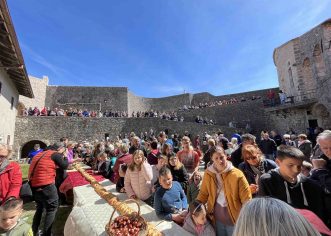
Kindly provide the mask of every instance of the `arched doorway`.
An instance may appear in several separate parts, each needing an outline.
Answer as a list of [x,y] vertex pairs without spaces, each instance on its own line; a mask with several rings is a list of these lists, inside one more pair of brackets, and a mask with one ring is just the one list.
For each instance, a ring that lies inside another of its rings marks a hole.
[[41,149],[44,149],[48,146],[45,143],[39,140],[32,140],[28,142],[23,145],[21,150],[20,157],[22,159],[28,158],[27,157],[29,153],[34,147],[35,144],[39,144]]

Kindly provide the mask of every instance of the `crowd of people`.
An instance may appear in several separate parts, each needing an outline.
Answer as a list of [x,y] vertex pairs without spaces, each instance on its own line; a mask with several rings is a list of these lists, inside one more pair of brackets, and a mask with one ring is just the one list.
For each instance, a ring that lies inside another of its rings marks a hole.
[[[94,171],[116,184],[117,191],[126,194],[128,198],[139,199],[152,206],[160,219],[175,222],[194,235],[292,235],[296,236],[331,235],[331,198],[331,130],[324,130],[317,135],[314,147],[305,134],[294,135],[286,134],[282,136],[274,132],[263,131],[258,138],[251,134],[233,134],[228,140],[222,132],[193,137],[188,133],[171,135],[163,131],[156,135],[154,131],[143,132],[139,135],[132,133],[100,142],[72,142],[65,138],[42,151],[38,145],[29,153],[29,178],[36,204],[36,211],[31,228],[25,223],[17,223],[22,210],[22,201],[18,199],[22,181],[22,173],[18,164],[7,160],[10,152],[6,145],[0,145],[0,180],[1,185],[0,198],[0,232],[23,230],[37,235],[42,217],[44,217],[42,235],[51,235],[51,229],[59,205],[65,203],[65,197],[58,192],[59,187],[66,177],[66,169],[75,162],[81,162],[91,167]],[[13,214],[11,220],[4,221],[9,213]]]
[[211,125],[215,125],[217,123],[211,119],[209,119],[206,117],[198,116],[195,118],[195,122],[201,124]]
[[173,112],[163,112],[151,110],[149,111],[140,111],[134,112],[133,110],[131,117],[144,118],[151,117],[160,118],[166,120],[180,121],[182,122],[184,121],[184,117],[182,116],[178,116],[177,112],[171,111]]
[[[67,110],[60,108],[56,108],[52,109],[48,107],[44,107],[41,111],[38,107],[33,108],[32,107],[28,108],[24,108],[21,112],[21,116],[50,116],[73,117],[117,117],[121,118],[125,117],[129,117],[128,112],[124,111],[103,111],[105,112],[97,111],[90,111],[86,109],[74,109],[70,108]],[[152,111],[142,111],[132,112],[131,117],[140,118],[146,118],[150,117],[163,119],[166,120],[180,121],[183,122],[185,117],[181,116],[178,116],[176,112],[164,112],[156,111],[150,110]]]
[[22,117],[23,116],[60,116],[65,117],[63,116],[70,117],[128,117],[128,113],[124,111],[106,111],[102,113],[101,111],[94,110],[90,111],[86,109],[76,109],[70,108],[66,110],[61,108],[56,108],[52,109],[48,107],[45,107],[40,110],[38,107],[30,107],[27,109],[28,108],[23,108],[21,112]]
[[255,100],[260,99],[263,97],[254,95],[248,98],[244,97],[239,98],[232,98],[215,101],[202,103],[202,102],[197,105],[184,105],[184,106],[179,108],[180,111],[200,109],[202,108],[219,106],[231,104],[234,104],[247,101],[250,100]]

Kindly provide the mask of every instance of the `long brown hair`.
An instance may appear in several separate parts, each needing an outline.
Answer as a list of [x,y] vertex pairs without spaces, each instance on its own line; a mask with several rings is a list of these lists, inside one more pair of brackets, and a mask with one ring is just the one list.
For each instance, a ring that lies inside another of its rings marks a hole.
[[[133,153],[131,162],[128,167],[131,171],[134,171],[136,166],[137,168],[138,172],[139,171],[141,170],[141,166],[142,164],[146,159],[145,155],[144,157],[144,152],[141,150],[137,150]],[[142,155],[143,159],[141,164],[139,165],[135,164],[134,157],[138,155]]]

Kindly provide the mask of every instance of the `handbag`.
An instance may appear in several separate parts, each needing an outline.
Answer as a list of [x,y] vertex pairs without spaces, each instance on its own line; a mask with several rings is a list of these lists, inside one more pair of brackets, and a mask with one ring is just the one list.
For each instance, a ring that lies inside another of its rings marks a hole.
[[[28,180],[22,184],[19,195],[20,197],[24,202],[24,203],[33,201],[33,193],[31,188],[30,181]],[[38,160],[35,165],[33,169],[29,178],[30,179],[33,175],[37,165],[41,159],[45,156],[46,152],[38,159]]]

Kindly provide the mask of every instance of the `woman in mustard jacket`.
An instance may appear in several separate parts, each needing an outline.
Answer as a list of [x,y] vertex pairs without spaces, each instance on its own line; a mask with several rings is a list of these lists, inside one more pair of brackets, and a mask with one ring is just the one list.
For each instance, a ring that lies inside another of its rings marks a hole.
[[243,173],[238,169],[234,167],[231,162],[227,161],[227,157],[223,149],[219,147],[217,147],[212,155],[213,164],[206,169],[201,186],[201,188],[197,200],[203,203],[207,203],[207,212],[216,227],[216,234],[218,235],[231,236],[233,232],[235,223],[238,217],[243,204],[253,198],[252,196],[249,185]]

